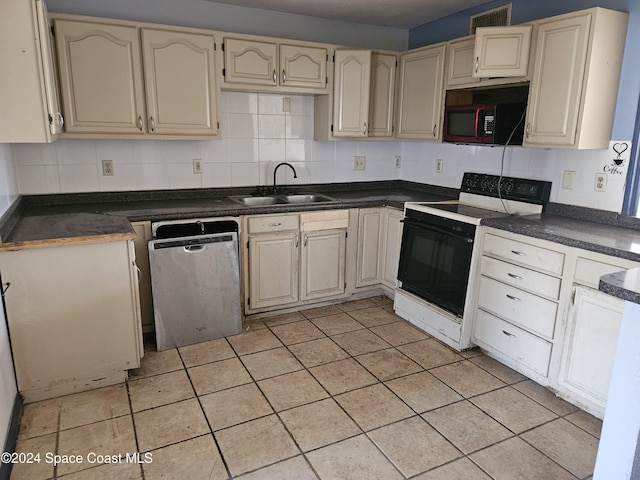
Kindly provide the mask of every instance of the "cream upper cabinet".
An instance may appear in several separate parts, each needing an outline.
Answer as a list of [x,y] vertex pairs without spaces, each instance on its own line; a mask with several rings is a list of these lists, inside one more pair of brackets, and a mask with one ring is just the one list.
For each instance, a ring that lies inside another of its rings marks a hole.
[[323,93],[328,88],[327,69],[327,62],[328,52],[326,48],[309,44],[295,44],[284,42],[270,41],[266,39],[225,37],[224,42],[224,65],[223,77],[224,85],[230,88],[248,86],[278,87],[274,91],[283,91],[290,90],[296,92],[310,91],[316,93]]
[[62,130],[63,119],[59,103],[53,53],[51,47],[50,28],[45,4],[43,0],[3,0],[0,4],[0,63],[4,67],[1,75],[0,102],[0,143],[44,143],[54,141]]
[[530,88],[524,145],[533,146],[603,149],[609,146],[619,82],[627,24],[628,14],[599,8],[587,10],[551,18],[538,23],[533,75]]
[[143,28],[142,34],[143,55],[149,132],[155,134],[199,134],[213,136],[218,135],[217,93],[214,54],[215,37],[207,35]]
[[345,291],[345,270],[346,228],[314,231],[308,231],[301,234],[302,245],[301,260],[301,301],[343,294]]
[[475,40],[473,77],[522,77],[527,75],[532,29],[531,25],[508,27],[493,27],[477,28],[475,35]]
[[371,50],[336,50],[335,54],[334,77],[333,133],[334,137],[366,137],[368,133],[368,123],[371,77]]
[[368,133],[369,137],[392,137],[394,134],[394,105],[397,63],[397,56],[392,54],[388,54],[373,52],[371,58],[371,76],[369,110],[369,124]]
[[453,41],[448,44],[447,55],[448,56],[446,81],[447,87],[452,87],[460,85],[467,85],[480,82],[480,78],[473,76],[474,66],[475,36],[459,40]]
[[69,117],[64,130],[72,136],[110,137],[128,135],[144,138],[148,135],[176,138],[199,137],[214,138],[219,135],[218,114],[218,100],[219,92],[216,82],[214,59],[215,37],[205,33],[168,29],[140,28],[134,23],[67,18],[63,17],[55,20],[61,89],[65,115]]
[[442,136],[443,101],[444,94],[443,82],[446,45],[442,44],[412,51],[400,56],[399,79],[397,109],[397,137],[401,139],[408,139],[440,141]]

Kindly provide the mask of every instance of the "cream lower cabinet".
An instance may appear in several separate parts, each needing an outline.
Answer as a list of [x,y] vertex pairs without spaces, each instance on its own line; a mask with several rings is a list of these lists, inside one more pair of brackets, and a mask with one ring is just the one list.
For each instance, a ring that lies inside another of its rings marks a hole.
[[356,287],[362,287],[380,284],[381,282],[383,259],[382,254],[383,250],[383,208],[378,207],[370,208],[360,209],[358,215],[358,250],[356,262]]
[[215,60],[215,36],[192,29],[175,29],[152,25],[101,19],[80,19],[68,16],[54,16],[60,75],[60,85],[66,122],[65,131],[72,136],[131,135],[142,139],[150,135],[181,138],[192,137],[214,138],[219,135],[219,88],[216,81]]
[[27,403],[119,383],[127,379],[127,370],[139,367],[143,349],[134,247],[131,240],[100,243],[81,244],[0,252],[0,272],[3,284],[10,284],[4,296],[18,388]]
[[311,231],[302,232],[301,277],[301,301],[343,294],[345,292],[346,228],[338,229]]

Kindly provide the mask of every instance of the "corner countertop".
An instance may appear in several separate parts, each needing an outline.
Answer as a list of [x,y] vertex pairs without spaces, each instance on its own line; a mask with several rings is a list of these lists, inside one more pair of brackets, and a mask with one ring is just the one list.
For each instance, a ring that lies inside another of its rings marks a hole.
[[605,275],[601,277],[599,284],[599,289],[608,294],[626,301],[640,304],[640,268],[634,268],[628,270]]

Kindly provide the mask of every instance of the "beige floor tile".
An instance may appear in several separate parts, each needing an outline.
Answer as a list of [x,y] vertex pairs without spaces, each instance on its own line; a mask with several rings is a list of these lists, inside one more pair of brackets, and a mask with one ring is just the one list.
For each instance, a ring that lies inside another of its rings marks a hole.
[[460,394],[467,398],[487,392],[504,386],[505,384],[500,380],[478,367],[469,361],[464,361],[435,368],[429,371],[431,373]]
[[212,436],[209,434],[156,450],[151,452],[153,461],[143,465],[145,480],[168,479],[211,480],[224,480],[228,478],[227,472]]
[[476,451],[513,436],[513,433],[475,406],[467,401],[463,401],[422,414],[424,418],[446,438],[465,454]]
[[61,408],[61,397],[24,405],[23,413],[20,422],[19,438],[23,440],[56,432],[58,427],[59,416]]
[[289,312],[291,313],[286,313],[272,316],[264,318],[262,320],[264,324],[270,326],[270,327],[294,322],[301,321],[307,319],[299,312]]
[[368,327],[372,327],[397,322],[401,320],[401,318],[392,313],[389,312],[380,307],[374,306],[375,307],[350,311],[349,315],[356,319],[360,323]]
[[586,431],[597,438],[600,438],[603,423],[602,420],[586,412],[582,411],[577,411],[566,416],[565,419]]
[[371,302],[378,306],[393,306],[393,300],[386,296],[383,295],[375,297],[370,297]]
[[243,327],[243,333],[244,333],[267,328],[266,324],[264,322],[265,319],[261,318],[253,319],[254,318],[244,319],[242,327]]
[[295,480],[317,480],[318,478],[302,455],[295,457],[241,476],[236,478],[243,480],[274,480],[278,479]]
[[239,355],[244,355],[270,349],[274,348],[281,347],[282,343],[278,339],[270,330],[265,328],[246,332],[235,336],[227,337],[227,339],[235,351]]
[[254,383],[251,383],[206,395],[199,398],[206,416],[213,430],[218,430],[273,413],[273,411],[266,399]]
[[409,344],[396,347],[406,355],[424,368],[429,369],[440,366],[463,360],[463,358],[451,349],[445,346],[436,340],[431,338]]
[[131,413],[127,394],[126,385],[124,383],[116,385],[97,389],[61,397],[60,428],[63,430],[120,416],[127,415]]
[[88,454],[92,452],[103,455],[131,454],[137,452],[132,417],[129,415],[61,431],[59,435],[58,455],[81,455],[84,460],[81,464],[67,463],[61,463],[58,467],[57,474],[59,476],[85,469],[96,465],[88,462]]
[[360,435],[308,453],[307,457],[322,480],[392,480],[404,478],[365,435]]
[[427,334],[421,331],[405,321],[401,321],[393,323],[377,326],[371,328],[372,331],[381,337],[391,345],[396,346],[423,340],[430,338]]
[[526,377],[512,369],[492,358],[485,355],[478,355],[480,356],[471,357],[469,360],[476,365],[495,376],[507,384],[514,384],[522,381],[526,379]]
[[197,399],[191,399],[133,414],[140,451],[145,452],[203,435],[210,431]]
[[62,480],[111,480],[115,479],[120,480],[142,480],[142,472],[139,463],[127,463],[124,461],[121,463],[107,463],[96,466],[58,478]]
[[360,434],[361,430],[346,414],[333,399],[326,399],[285,411],[280,413],[280,417],[283,422],[298,444],[301,449],[305,452]]
[[320,338],[325,337],[325,334],[309,321],[307,320],[272,327],[272,330],[281,341],[286,345],[292,345]]
[[479,347],[475,347],[470,349],[459,352],[459,354],[465,358],[469,359],[472,358],[479,356],[483,356],[485,355]]
[[349,358],[347,359],[310,368],[309,370],[314,376],[330,394],[335,395],[376,383],[378,381],[368,371],[353,359]]
[[171,349],[159,352],[155,351],[145,351],[144,357],[141,360],[141,368],[130,370],[129,373],[130,378],[137,377],[143,377],[166,373],[184,368],[182,361],[178,353],[177,349]]
[[473,454],[469,457],[495,480],[539,480],[543,479],[564,480],[575,480],[574,476],[519,438],[515,437]]
[[353,356],[361,355],[390,347],[390,345],[372,332],[366,329],[364,329],[333,336],[332,339],[348,353]]
[[300,312],[308,319],[313,319],[330,315],[334,315],[338,314],[342,312],[337,306],[332,305],[328,306],[307,309]]
[[512,385],[517,390],[533,399],[558,415],[563,416],[579,410],[575,405],[573,405],[557,396],[550,390],[530,380],[528,380]]
[[378,384],[349,392],[336,396],[335,399],[356,422],[363,430],[367,431],[413,416],[414,412],[395,396],[395,394],[382,384]]
[[303,370],[263,380],[257,383],[275,410],[279,411],[298,406],[328,397],[327,393],[317,381],[305,370]]
[[350,356],[329,338],[322,338],[299,344],[289,346],[289,349],[307,369],[316,366],[344,359]]
[[419,413],[421,413],[456,402],[464,398],[428,372],[421,372],[415,374],[385,382],[388,387],[414,410]]
[[303,366],[287,348],[281,347],[273,349],[243,356],[241,360],[255,381],[303,369]]
[[195,395],[186,371],[182,370],[150,377],[148,377],[133,381],[128,384],[132,411],[135,412],[183,400],[194,397]]
[[370,298],[364,298],[366,299],[357,300],[343,303],[336,306],[340,309],[345,312],[351,312],[357,310],[379,306]]
[[559,419],[520,435],[524,440],[578,477],[583,478],[589,475],[593,474],[598,446],[598,439],[564,419]]
[[[47,454],[55,454],[56,450],[56,433],[38,436],[28,439],[23,439],[19,438],[17,442],[15,452],[22,453],[30,455],[29,462],[18,462],[13,464],[12,469],[11,480],[43,480],[53,478],[54,472],[54,467],[52,463],[47,463],[45,459]],[[39,454],[40,461],[38,462],[35,456]]]
[[404,475],[408,477],[413,476],[451,461],[463,455],[420,417],[415,416],[410,418],[370,432],[369,436]]
[[225,338],[221,338],[182,347],[178,349],[186,368],[212,362],[231,358],[236,355]]
[[313,319],[312,322],[326,334],[330,336],[353,331],[365,328],[362,324],[358,322],[350,316],[345,313],[336,314]]
[[520,433],[550,421],[557,417],[554,413],[550,411],[511,387],[508,387],[490,392],[471,399],[470,401],[498,421],[515,433]]
[[188,369],[189,375],[198,396],[248,383],[252,381],[250,376],[241,362],[238,358],[232,358],[195,367]]
[[491,480],[491,478],[487,475],[477,466],[472,462],[466,458],[462,458],[415,477],[414,480]]
[[380,380],[384,381],[422,371],[421,367],[396,349],[392,348],[363,355],[357,357],[357,361],[361,364]]
[[234,476],[249,472],[294,456],[300,453],[294,442],[276,415],[271,415],[219,431],[215,433],[221,450],[231,472]]

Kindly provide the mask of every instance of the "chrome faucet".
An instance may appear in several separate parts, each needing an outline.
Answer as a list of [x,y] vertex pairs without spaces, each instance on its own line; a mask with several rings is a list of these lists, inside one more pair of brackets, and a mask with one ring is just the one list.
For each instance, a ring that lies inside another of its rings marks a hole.
[[293,172],[293,178],[297,178],[297,174],[295,168],[290,164],[286,162],[282,162],[277,165],[274,170],[273,177],[273,193],[275,196],[276,192],[276,174],[279,167],[285,165],[289,167],[290,167]]

